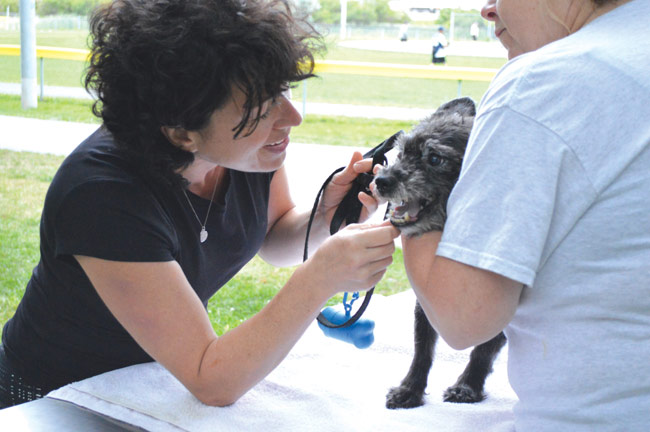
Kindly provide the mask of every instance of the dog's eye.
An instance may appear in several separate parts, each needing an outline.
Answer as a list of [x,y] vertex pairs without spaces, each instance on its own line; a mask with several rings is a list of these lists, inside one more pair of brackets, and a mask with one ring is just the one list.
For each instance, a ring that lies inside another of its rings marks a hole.
[[429,158],[429,164],[433,166],[437,166],[441,165],[444,161],[444,159],[439,156],[435,154],[431,154]]

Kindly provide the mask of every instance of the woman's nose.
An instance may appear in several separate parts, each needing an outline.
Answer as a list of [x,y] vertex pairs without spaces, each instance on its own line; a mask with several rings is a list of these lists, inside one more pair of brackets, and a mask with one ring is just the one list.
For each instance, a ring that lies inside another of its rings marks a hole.
[[301,115],[291,101],[291,97],[290,93],[285,93],[280,96],[280,104],[281,114],[278,119],[276,123],[276,127],[292,127],[300,125],[302,122],[302,117]]
[[483,18],[489,21],[495,21],[497,17],[496,8],[496,0],[487,0],[486,4],[485,4],[481,10],[481,14]]

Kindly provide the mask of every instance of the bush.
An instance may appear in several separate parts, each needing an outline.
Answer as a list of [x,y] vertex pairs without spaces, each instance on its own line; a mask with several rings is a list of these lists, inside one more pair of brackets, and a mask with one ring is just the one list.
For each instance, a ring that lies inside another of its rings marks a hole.
[[[402,13],[392,11],[388,5],[388,0],[367,0],[363,2],[349,1],[347,7],[347,22],[353,24],[358,24],[365,25],[373,23],[398,23],[409,22],[408,17]],[[340,0],[320,0],[320,9],[313,12],[312,17],[315,22],[323,24],[336,24],[340,22]]]
[[7,13],[6,12],[8,6],[11,14],[17,14],[19,10],[19,0],[0,0],[0,12],[3,14]]

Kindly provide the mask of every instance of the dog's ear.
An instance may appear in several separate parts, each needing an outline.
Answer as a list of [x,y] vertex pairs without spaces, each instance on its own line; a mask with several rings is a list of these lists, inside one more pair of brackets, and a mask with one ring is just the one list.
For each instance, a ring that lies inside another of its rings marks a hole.
[[454,99],[446,103],[441,106],[436,110],[435,114],[442,114],[457,113],[463,116],[469,116],[474,117],[476,114],[476,109],[474,101],[468,97],[463,97],[461,98]]

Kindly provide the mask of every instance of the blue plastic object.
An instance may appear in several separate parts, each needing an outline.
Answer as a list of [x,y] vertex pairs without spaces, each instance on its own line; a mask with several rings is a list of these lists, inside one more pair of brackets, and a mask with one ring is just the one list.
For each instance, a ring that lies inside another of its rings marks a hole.
[[[319,326],[326,336],[334,338],[351,344],[360,349],[368,348],[374,341],[374,336],[373,332],[375,325],[374,321],[362,318],[350,326],[341,328],[330,328],[325,326],[319,322]],[[333,324],[342,324],[350,318],[349,314],[342,310],[338,310],[333,307],[328,307],[322,310],[322,314]]]

